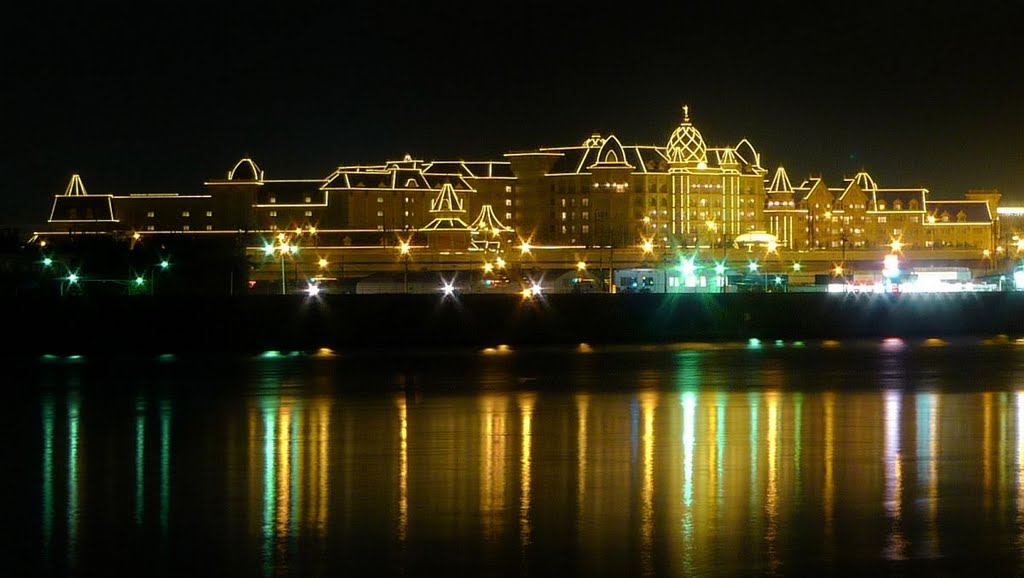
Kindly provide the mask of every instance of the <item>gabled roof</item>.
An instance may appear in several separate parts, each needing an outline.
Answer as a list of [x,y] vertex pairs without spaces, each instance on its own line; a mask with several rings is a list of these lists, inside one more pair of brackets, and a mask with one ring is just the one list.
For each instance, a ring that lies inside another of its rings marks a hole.
[[790,180],[786,171],[783,166],[779,166],[766,193],[771,194],[792,194],[794,191]]
[[488,232],[512,232],[513,229],[501,223],[496,216],[490,204],[486,204],[481,207],[481,210],[477,218],[468,226],[475,231]]
[[[931,201],[927,202],[927,211],[929,215],[934,215],[936,219],[936,224],[943,223],[943,214],[948,215],[948,223],[958,223],[991,224],[993,220],[989,204],[984,200]],[[962,213],[964,221],[958,220]]]
[[[868,208],[869,211],[924,211],[927,200],[927,189],[877,189],[871,193],[872,202]],[[916,201],[916,208],[910,208],[911,201]],[[901,209],[895,209],[898,203]]]

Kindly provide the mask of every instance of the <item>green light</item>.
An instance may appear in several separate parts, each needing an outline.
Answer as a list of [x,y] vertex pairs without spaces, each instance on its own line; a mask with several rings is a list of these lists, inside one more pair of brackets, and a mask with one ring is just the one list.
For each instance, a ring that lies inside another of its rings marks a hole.
[[135,285],[140,286],[144,285],[145,281],[143,277],[138,275],[135,279]]
[[783,279],[779,276],[775,276],[774,279],[774,283],[777,285],[781,285],[783,281]]
[[751,349],[760,349],[761,347],[761,343],[760,339],[756,338],[750,338],[748,341],[748,347]]
[[67,278],[67,281],[71,284],[75,284],[79,281],[79,276],[75,273],[70,273]]
[[45,258],[44,258],[42,262],[45,267],[49,267],[53,264],[53,260],[51,258],[47,257]]
[[272,255],[274,251],[274,249],[273,245],[269,244],[264,244],[263,250],[265,255]]
[[715,270],[716,274],[720,276],[724,274],[726,270],[726,266],[722,263],[718,263],[717,265],[716,263]]
[[802,266],[799,262],[795,262],[794,264],[793,262],[792,269],[796,272],[802,271],[801,270]]
[[160,262],[160,267],[163,269],[168,269],[170,265],[169,260],[165,259]]
[[759,267],[758,263],[754,262],[750,262],[748,266],[749,270],[753,273],[758,271]]
[[267,350],[260,355],[261,358],[276,358],[281,356],[280,352],[276,350]]

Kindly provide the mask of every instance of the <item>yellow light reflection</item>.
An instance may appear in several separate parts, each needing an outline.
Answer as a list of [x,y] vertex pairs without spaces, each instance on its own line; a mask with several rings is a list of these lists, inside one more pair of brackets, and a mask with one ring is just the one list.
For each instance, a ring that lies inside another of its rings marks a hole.
[[835,397],[832,392],[827,392],[823,394],[825,418],[825,464],[823,502],[826,546],[830,549],[832,545],[834,494],[835,493],[833,464],[834,456],[834,415]]
[[481,470],[480,507],[484,538],[487,543],[495,543],[503,526],[499,521],[505,509],[506,456],[507,424],[507,397],[503,395],[486,394],[481,397],[481,410],[480,415],[481,423],[480,466]]
[[992,392],[985,392],[982,397],[983,403],[983,446],[982,450],[983,468],[983,497],[984,507],[986,511],[990,511],[992,504],[992,430],[993,396]]
[[399,503],[398,537],[401,544],[406,542],[408,526],[408,428],[407,402],[404,395],[400,395],[396,398],[399,414]]
[[641,408],[643,423],[642,443],[643,447],[643,481],[641,491],[641,562],[644,575],[652,575],[654,570],[653,563],[653,537],[654,529],[653,512],[654,483],[653,479],[654,465],[654,415],[657,402],[657,392],[648,391],[641,394]]
[[926,506],[924,510],[925,528],[924,548],[927,555],[935,555],[939,552],[937,520],[938,484],[937,476],[938,458],[938,420],[939,408],[938,393],[922,393],[917,396],[917,451],[919,484],[925,496]]
[[885,477],[884,500],[885,511],[890,523],[890,527],[884,556],[890,560],[902,560],[905,556],[906,543],[902,530],[902,507],[903,477],[901,447],[901,429],[902,395],[899,391],[889,390],[884,393],[884,471]]
[[520,545],[523,550],[531,543],[531,525],[530,521],[531,491],[532,443],[532,416],[536,395],[531,393],[517,395],[517,400],[521,417],[520,499],[519,515],[520,531]]
[[[1016,391],[1017,420],[1016,438],[1017,470],[1017,495],[1016,499],[1017,509],[1017,528],[1024,528],[1024,391]],[[1018,549],[1024,546],[1024,529],[1018,537]]]
[[770,568],[775,572],[780,564],[777,549],[779,492],[778,483],[778,464],[779,396],[778,392],[773,391],[766,394],[768,417],[767,461],[768,475],[766,497],[767,526],[765,537]]
[[276,517],[275,532],[277,536],[284,536],[288,534],[288,528],[291,512],[290,508],[291,504],[291,461],[290,457],[291,442],[292,408],[283,403],[278,416],[276,448],[277,452],[276,461],[277,468],[276,473]]
[[582,518],[586,497],[587,463],[587,413],[589,402],[589,396],[581,393],[576,395],[577,421],[577,512],[578,522],[582,524]]

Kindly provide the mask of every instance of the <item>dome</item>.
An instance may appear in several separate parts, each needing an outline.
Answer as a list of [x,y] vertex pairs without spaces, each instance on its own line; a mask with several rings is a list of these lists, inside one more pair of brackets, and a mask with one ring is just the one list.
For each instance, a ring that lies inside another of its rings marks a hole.
[[251,158],[245,157],[238,161],[234,167],[228,172],[228,180],[237,181],[258,181],[263,179],[263,173]]
[[687,106],[684,106],[684,120],[675,130],[669,138],[666,148],[666,154],[671,164],[690,164],[697,165],[702,163],[705,167],[707,163],[707,151],[705,142],[700,132],[690,123]]

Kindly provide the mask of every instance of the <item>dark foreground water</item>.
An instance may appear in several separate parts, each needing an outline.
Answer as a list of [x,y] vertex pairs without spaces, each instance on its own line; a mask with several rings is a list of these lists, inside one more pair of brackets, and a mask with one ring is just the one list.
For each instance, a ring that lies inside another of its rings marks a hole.
[[261,356],[257,358],[57,359],[10,363],[2,412],[6,430],[3,575],[48,574],[126,575],[486,575],[895,574],[1020,574],[1024,566],[1024,346],[1009,340],[754,343],[636,348],[593,348]]

